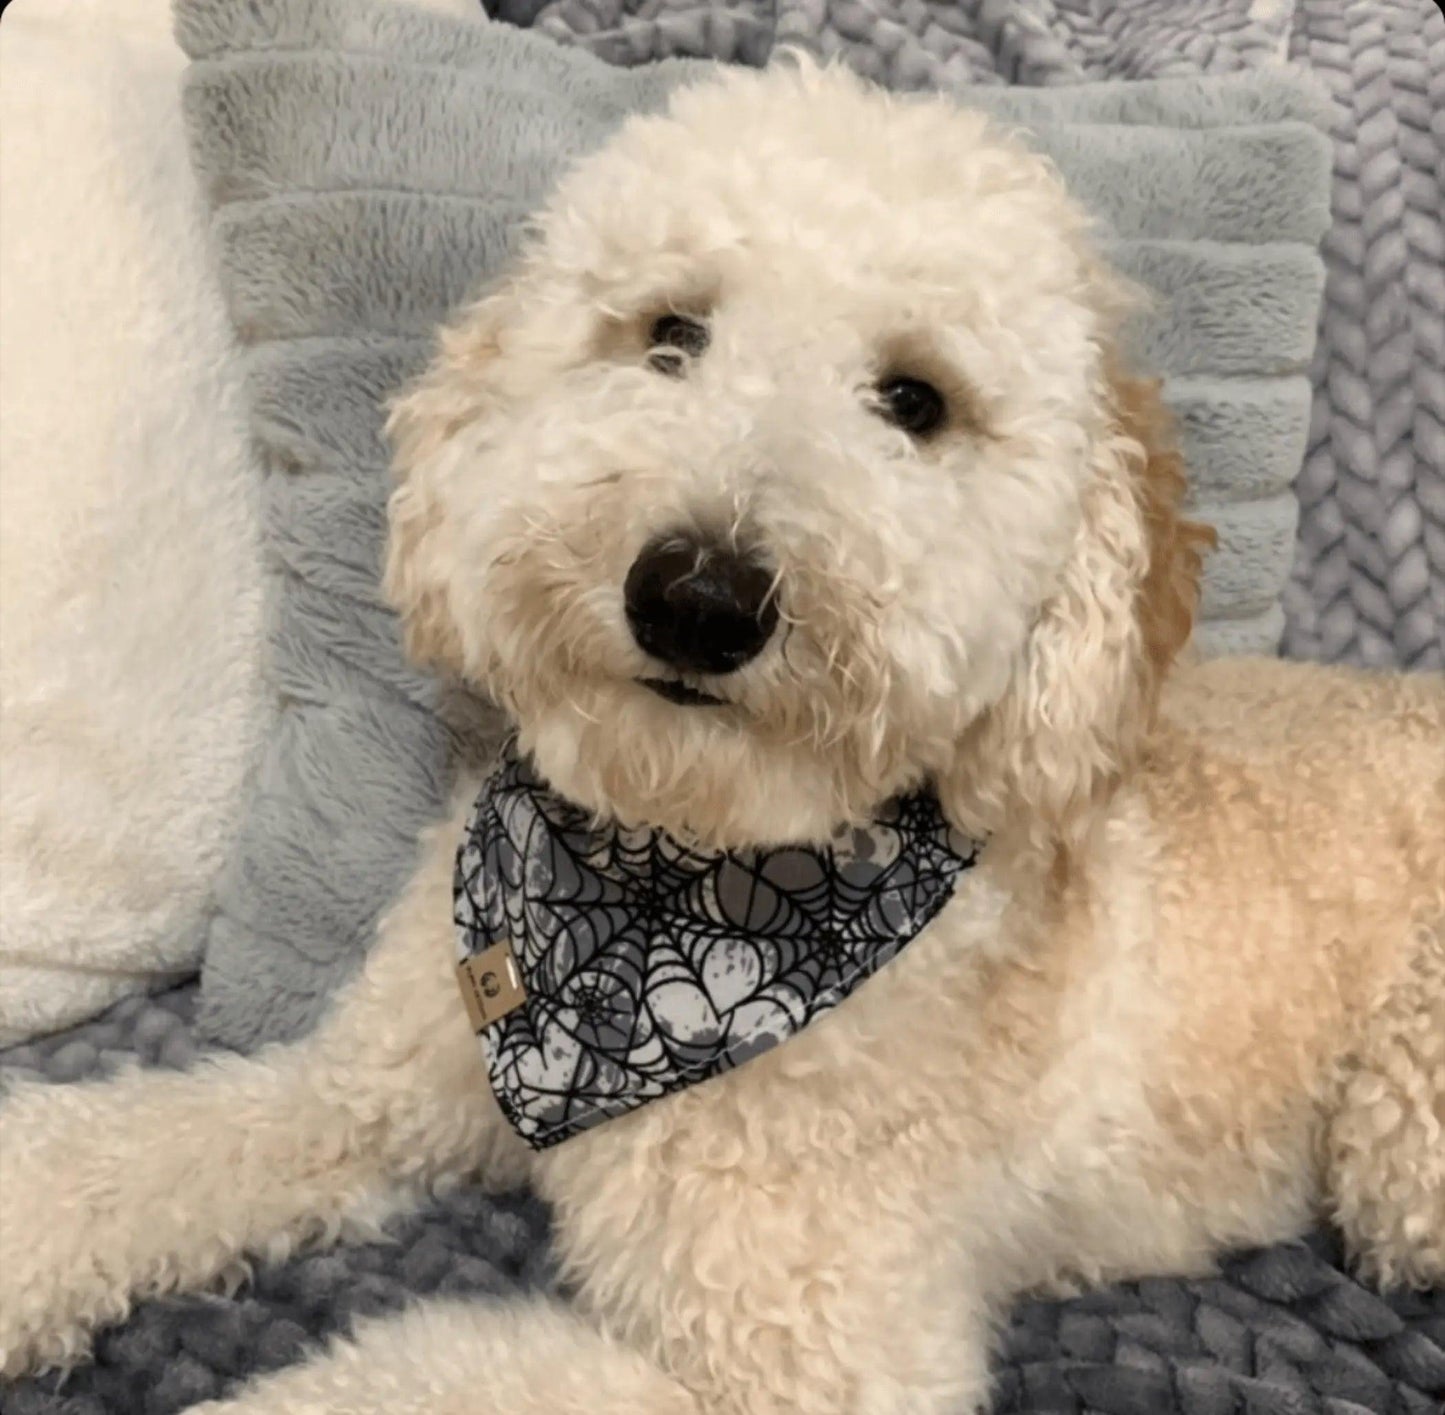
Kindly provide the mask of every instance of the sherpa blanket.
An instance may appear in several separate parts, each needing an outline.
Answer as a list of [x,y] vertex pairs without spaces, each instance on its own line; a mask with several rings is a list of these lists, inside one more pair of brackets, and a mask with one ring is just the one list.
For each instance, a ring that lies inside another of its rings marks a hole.
[[[1013,1313],[999,1352],[995,1415],[1439,1415],[1445,1405],[1445,1293],[1382,1296],[1346,1275],[1333,1237],[1322,1235],[1237,1257],[1207,1281],[1156,1279],[1110,1287],[1070,1301],[1028,1303]],[[0,1389],[4,1415],[167,1415],[234,1388],[238,1380],[299,1360],[309,1345],[349,1328],[353,1319],[385,1313],[424,1296],[499,1297],[550,1284],[546,1211],[526,1194],[496,1199],[466,1191],[388,1226],[389,1242],[349,1246],[258,1269],[252,1283],[232,1298],[193,1295],[146,1302],[127,1324],[99,1338],[96,1360],[63,1379],[53,1374]],[[136,1060],[147,1066],[186,1066],[198,1055],[192,988],[155,997],[128,999],[94,1024],[9,1052],[0,1061],[0,1080],[22,1074],[70,1083]]]
[[1445,666],[1445,19],[1433,0],[1044,0],[489,0],[498,15],[627,66],[681,53],[760,65],[779,43],[845,56],[851,64],[893,88],[953,87],[962,83],[1037,85],[1222,73],[1292,61],[1310,69],[1329,91],[1335,152],[1334,223],[1325,248],[1329,274],[1313,371],[1314,405],[1308,454],[1295,483],[1300,512],[1282,648],[1289,656],[1438,670]]

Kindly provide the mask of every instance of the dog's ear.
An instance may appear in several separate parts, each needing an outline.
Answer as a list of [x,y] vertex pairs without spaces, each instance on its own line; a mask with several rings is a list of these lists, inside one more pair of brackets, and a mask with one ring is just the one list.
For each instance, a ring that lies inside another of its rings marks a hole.
[[414,662],[461,674],[466,666],[462,635],[450,602],[449,587],[455,565],[441,493],[446,478],[457,474],[446,458],[447,446],[466,425],[483,414],[491,401],[502,336],[516,303],[511,286],[501,286],[488,293],[440,333],[438,351],[425,371],[391,400],[386,429],[393,451],[392,469],[396,483],[388,504],[388,538],[383,580],[384,593],[401,618],[405,651]]
[[1218,543],[1213,527],[1185,518],[1180,511],[1187,492],[1187,477],[1174,422],[1163,401],[1160,379],[1146,380],[1117,375],[1111,380],[1115,415],[1123,434],[1138,447],[1130,460],[1131,482],[1145,533],[1146,565],[1136,600],[1141,640],[1142,695],[1151,724],[1163,677],[1191,637],[1198,604],[1204,554]]
[[1133,764],[1154,717],[1161,679],[1193,631],[1203,551],[1215,541],[1212,530],[1181,517],[1186,476],[1157,384],[1112,374],[1108,384],[1108,424],[1095,445],[1080,527],[1061,578],[1038,617],[1005,696],[966,732],[952,767],[940,785],[950,811],[959,823],[982,832],[1025,818],[1038,836],[1067,837]]

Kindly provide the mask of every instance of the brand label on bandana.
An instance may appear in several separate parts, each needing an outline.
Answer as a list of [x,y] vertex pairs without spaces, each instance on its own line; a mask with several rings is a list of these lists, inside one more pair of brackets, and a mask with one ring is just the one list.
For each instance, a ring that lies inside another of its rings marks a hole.
[[457,965],[457,978],[474,1031],[480,1032],[524,1004],[526,996],[509,942],[501,942],[477,954],[463,958]]
[[950,898],[959,875],[976,862],[982,846],[950,830],[933,795],[924,792],[891,802],[869,826],[841,830],[828,844],[729,852],[693,849],[656,830],[593,826],[587,812],[551,792],[528,762],[509,751],[479,795],[458,855],[453,898],[459,953],[458,978],[473,1026],[484,1038],[491,1083],[505,1118],[534,1149],[548,1148],[604,1120],[726,1072],[787,1040],[877,972],[921,932]]

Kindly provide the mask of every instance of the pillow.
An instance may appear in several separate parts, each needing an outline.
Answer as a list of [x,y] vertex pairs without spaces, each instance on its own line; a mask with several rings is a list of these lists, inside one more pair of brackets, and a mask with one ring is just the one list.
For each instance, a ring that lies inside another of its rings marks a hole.
[[[186,59],[174,37],[171,0],[15,0],[0,34],[0,586],[0,1047],[75,1024],[130,993],[149,992],[197,971],[211,923],[214,885],[246,810],[247,780],[274,701],[265,684],[265,601],[260,519],[261,479],[251,450],[240,348],[218,290],[206,219],[189,158],[179,92]],[[479,0],[419,0],[430,8],[470,18]]]
[[263,599],[255,471],[249,450],[239,352],[212,271],[204,212],[189,161],[178,93],[185,61],[171,34],[169,0],[129,0],[122,23],[111,0],[23,0],[7,9],[0,35],[0,682],[0,1046],[91,1017],[127,993],[151,990],[199,967],[216,877],[242,815],[246,775],[263,731]]
[[[257,789],[223,876],[202,977],[202,1022],[212,1036],[242,1047],[305,1031],[366,949],[377,917],[412,869],[417,832],[441,810],[460,751],[486,748],[474,709],[450,714],[435,685],[403,664],[395,623],[377,593],[388,481],[381,398],[426,360],[432,327],[512,253],[521,222],[569,161],[599,144],[630,114],[659,108],[673,87],[708,72],[682,60],[622,71],[510,27],[406,13],[366,0],[180,0],[177,32],[194,61],[185,92],[193,155],[210,203],[230,313],[248,353],[252,428],[263,457],[268,547],[275,561],[271,650],[283,703],[257,774]],[[1210,564],[1201,639],[1206,649],[1273,649],[1295,522],[1289,484],[1303,453],[1309,402],[1306,376],[1322,276],[1316,247],[1328,223],[1329,151],[1313,91],[1273,76],[968,94],[1006,121],[1026,126],[1101,220],[1119,264],[1160,289],[1159,311],[1139,332],[1144,354],[1168,375],[1167,394],[1180,416],[1200,512],[1222,528],[1222,548]]]

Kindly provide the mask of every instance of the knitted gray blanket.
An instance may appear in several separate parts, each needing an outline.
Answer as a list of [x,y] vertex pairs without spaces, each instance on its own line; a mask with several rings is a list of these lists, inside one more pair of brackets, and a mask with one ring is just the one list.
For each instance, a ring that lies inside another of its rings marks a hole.
[[[1234,1258],[1215,1278],[1195,1281],[1156,1279],[1114,1286],[1069,1301],[1026,1303],[1014,1313],[999,1348],[995,1415],[1440,1415],[1445,1408],[1445,1293],[1380,1295],[1347,1276],[1333,1238],[1325,1234]],[[145,1302],[125,1325],[100,1336],[95,1360],[63,1378],[53,1374],[0,1388],[4,1415],[167,1415],[234,1389],[242,1380],[300,1359],[308,1345],[350,1328],[354,1319],[394,1310],[422,1296],[499,1296],[550,1284],[546,1212],[526,1194],[495,1199],[464,1189],[442,1203],[388,1225],[390,1240],[304,1255],[260,1270],[235,1297],[192,1295]],[[158,997],[128,999],[94,1023],[0,1055],[0,1082],[19,1075],[68,1082],[101,1075],[127,1062],[184,1068],[200,1051],[192,1026],[194,990],[188,987]]]
[[1314,371],[1315,400],[1308,456],[1295,485],[1301,510],[1283,650],[1291,656],[1383,666],[1445,668],[1445,93],[1445,18],[1429,0],[1153,0],[624,0],[488,0],[498,16],[588,49],[612,63],[634,65],[669,55],[707,56],[760,65],[781,42],[846,57],[853,66],[894,88],[951,87],[962,82],[1036,85],[1225,72],[1290,60],[1309,66],[1330,91],[1336,152],[1333,229],[1325,248],[1329,273]]

